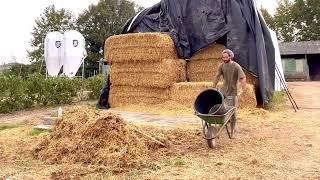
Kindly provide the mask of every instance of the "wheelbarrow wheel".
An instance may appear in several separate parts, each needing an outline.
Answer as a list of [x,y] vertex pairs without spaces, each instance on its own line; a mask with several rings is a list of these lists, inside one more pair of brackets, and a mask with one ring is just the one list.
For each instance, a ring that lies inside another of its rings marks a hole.
[[215,127],[210,125],[208,126],[207,127],[206,135],[207,141],[209,148],[214,148],[216,146],[216,142],[214,138],[215,131]]

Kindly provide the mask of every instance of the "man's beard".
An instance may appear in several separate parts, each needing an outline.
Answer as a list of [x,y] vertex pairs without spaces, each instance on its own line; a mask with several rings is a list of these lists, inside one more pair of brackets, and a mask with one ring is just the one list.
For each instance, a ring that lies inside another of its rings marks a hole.
[[225,63],[229,63],[230,62],[230,58],[229,60],[223,62]]

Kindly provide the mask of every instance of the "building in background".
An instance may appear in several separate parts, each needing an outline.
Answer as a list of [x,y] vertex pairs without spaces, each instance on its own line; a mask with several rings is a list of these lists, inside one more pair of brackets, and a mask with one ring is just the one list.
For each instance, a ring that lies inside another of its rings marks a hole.
[[298,42],[280,43],[280,52],[282,60],[284,75],[287,81],[297,81],[295,80],[306,81],[310,80],[313,81],[320,81],[320,41],[305,41],[303,42]]

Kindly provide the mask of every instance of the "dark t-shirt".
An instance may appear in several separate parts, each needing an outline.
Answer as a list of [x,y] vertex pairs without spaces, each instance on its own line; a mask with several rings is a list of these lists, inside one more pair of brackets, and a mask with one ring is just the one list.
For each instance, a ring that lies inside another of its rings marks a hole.
[[240,65],[237,63],[233,61],[230,63],[223,63],[219,65],[215,78],[214,82],[214,86],[215,88],[220,78],[220,76],[223,76],[224,81],[222,91],[225,96],[237,96],[239,88],[239,79],[246,77]]

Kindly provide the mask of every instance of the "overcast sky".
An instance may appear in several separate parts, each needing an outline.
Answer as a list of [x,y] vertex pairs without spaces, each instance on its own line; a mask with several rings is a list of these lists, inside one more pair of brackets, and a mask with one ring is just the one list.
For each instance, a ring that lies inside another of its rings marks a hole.
[[[35,23],[35,19],[43,12],[44,8],[52,4],[53,4],[58,8],[63,8],[67,9],[71,11],[75,14],[78,14],[88,7],[89,4],[94,4],[98,2],[98,0],[9,0],[1,3],[0,10],[0,20],[1,24],[0,33],[0,64],[7,63],[11,61],[14,56],[17,60],[17,62],[21,62],[25,63],[29,61],[26,56],[27,52],[25,50],[30,49],[29,42],[30,42],[32,29]],[[274,12],[276,5],[276,0],[257,0],[260,2],[259,4],[266,8],[272,13]],[[131,0],[144,7],[149,7],[161,0]]]

